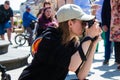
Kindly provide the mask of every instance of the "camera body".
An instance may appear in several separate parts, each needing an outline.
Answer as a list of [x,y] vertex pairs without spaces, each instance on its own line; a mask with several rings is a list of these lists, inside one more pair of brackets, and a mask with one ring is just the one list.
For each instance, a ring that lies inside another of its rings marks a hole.
[[[93,23],[94,25],[95,19],[91,19],[93,20],[86,21],[88,25],[88,28],[92,27]],[[97,39],[99,37],[97,36],[93,38],[93,41]]]
[[95,20],[96,19],[92,19],[92,20],[87,21],[88,25],[88,29],[89,28],[94,24]]

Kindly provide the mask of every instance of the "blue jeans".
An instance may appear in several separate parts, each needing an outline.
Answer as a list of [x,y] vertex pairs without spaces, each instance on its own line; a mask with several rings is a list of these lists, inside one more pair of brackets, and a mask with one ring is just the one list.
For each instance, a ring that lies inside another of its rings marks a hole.
[[105,31],[105,61],[109,61],[111,54],[113,51],[113,47],[112,42],[108,39],[110,39],[110,31],[109,29],[106,33]]

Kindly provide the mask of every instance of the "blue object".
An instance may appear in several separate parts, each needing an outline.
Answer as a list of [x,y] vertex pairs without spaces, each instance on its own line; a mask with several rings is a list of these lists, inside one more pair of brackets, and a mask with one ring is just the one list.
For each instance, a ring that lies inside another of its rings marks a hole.
[[4,34],[6,31],[6,29],[11,27],[10,22],[6,22],[4,23],[0,23],[0,35],[4,35]]
[[97,19],[100,23],[102,21],[101,18],[101,14],[103,2],[105,0],[96,0],[95,3],[96,4],[100,5],[100,7],[98,11],[97,9],[96,16]]
[[90,14],[91,12],[91,5],[89,0],[74,0],[74,4],[75,4],[81,7],[85,13]]
[[35,17],[30,13],[26,11],[25,13],[24,11],[23,18],[23,25],[26,29],[26,27],[30,27],[30,22],[31,24],[32,20],[36,20],[38,18]]

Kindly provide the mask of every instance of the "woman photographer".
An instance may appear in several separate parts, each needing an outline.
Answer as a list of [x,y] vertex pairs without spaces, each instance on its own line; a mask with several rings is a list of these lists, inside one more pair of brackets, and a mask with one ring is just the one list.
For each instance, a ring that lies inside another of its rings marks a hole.
[[[94,19],[94,16],[90,15],[88,15],[82,11],[82,10],[79,6],[72,4],[67,4],[59,8],[59,9],[56,14],[58,22],[59,22],[59,27],[53,28],[55,27],[50,27],[46,29],[44,33],[43,38],[38,47],[38,50],[34,57],[33,61],[32,62],[28,67],[24,69],[20,77],[19,76],[19,80],[65,80],[68,71],[72,71],[77,73],[76,74],[80,80],[85,80],[87,76],[91,66],[93,58],[96,45],[99,39],[99,38],[93,41],[93,38],[96,36],[100,35],[101,31],[101,30],[99,27],[97,22],[94,22],[94,23],[91,27],[86,29],[86,35],[82,40],[80,43],[79,37],[82,36],[85,29],[86,25],[84,22],[84,21],[88,21]],[[86,55],[86,54],[91,43],[93,44],[93,45],[89,51],[90,53]]]

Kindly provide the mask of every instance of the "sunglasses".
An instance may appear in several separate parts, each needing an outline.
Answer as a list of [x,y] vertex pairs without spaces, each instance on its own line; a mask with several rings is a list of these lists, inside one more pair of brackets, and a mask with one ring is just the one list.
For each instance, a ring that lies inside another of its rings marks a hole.
[[89,29],[94,23],[96,21],[93,19],[94,20],[84,21],[82,23],[83,26],[87,26],[87,24]]
[[82,22],[82,26],[85,27],[87,26],[87,22],[83,21]]

